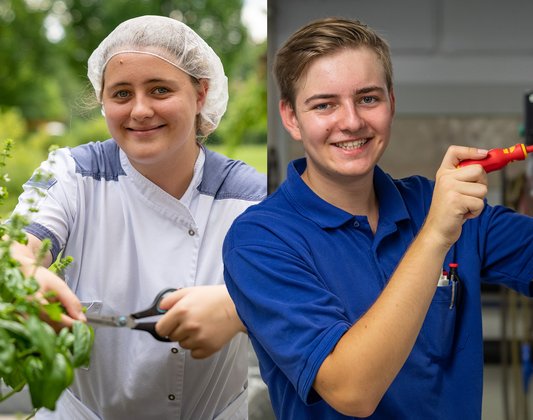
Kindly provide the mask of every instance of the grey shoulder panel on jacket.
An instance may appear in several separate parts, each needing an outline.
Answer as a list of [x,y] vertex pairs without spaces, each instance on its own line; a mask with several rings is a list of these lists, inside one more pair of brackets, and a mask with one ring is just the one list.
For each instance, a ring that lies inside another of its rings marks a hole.
[[206,194],[212,196],[216,199],[239,199],[247,201],[261,201],[266,197],[267,191],[267,179],[266,175],[260,173],[254,168],[241,161],[234,160],[205,148],[204,149],[206,156],[203,179],[198,189],[202,194]]
[[75,162],[76,168],[76,172],[85,177],[91,177],[96,180],[117,181],[119,176],[126,175],[120,163],[120,159],[119,148],[117,144],[112,138],[103,142],[92,142],[75,147],[71,149],[71,154]]

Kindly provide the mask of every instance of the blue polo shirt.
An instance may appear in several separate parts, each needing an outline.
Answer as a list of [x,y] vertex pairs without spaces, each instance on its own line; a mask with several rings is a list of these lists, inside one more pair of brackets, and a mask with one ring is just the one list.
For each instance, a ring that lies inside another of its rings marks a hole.
[[[366,217],[352,215],[322,200],[300,178],[307,164],[304,158],[289,164],[287,179],[278,190],[261,203],[251,207],[238,217],[230,229],[224,244],[225,281],[258,356],[262,376],[268,387],[275,413],[279,419],[343,419],[347,417],[335,411],[312,388],[318,369],[344,333],[362,316],[377,298],[424,221],[431,203],[433,182],[417,176],[399,180],[393,179],[379,168],[375,168],[374,183],[380,206],[378,230],[373,234]],[[487,205],[480,216],[464,224],[461,237],[448,253],[445,263],[456,262],[461,280],[459,299],[451,306],[452,286],[436,287],[436,292],[413,351],[370,419],[481,419],[483,352],[480,282],[503,284],[529,296],[533,272],[533,219],[500,206],[491,207]]]

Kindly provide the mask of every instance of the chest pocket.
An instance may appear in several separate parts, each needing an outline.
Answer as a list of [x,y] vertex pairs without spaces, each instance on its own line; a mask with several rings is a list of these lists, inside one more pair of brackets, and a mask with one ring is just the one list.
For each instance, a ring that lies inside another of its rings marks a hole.
[[[101,311],[103,305],[103,301],[81,301],[82,306],[85,308],[85,313],[88,314],[95,315],[99,315]],[[88,366],[81,366],[77,369],[85,370],[87,371],[90,369],[90,365]]]
[[421,350],[432,359],[436,361],[440,361],[445,360],[453,356],[454,352],[461,350],[465,346],[468,336],[465,332],[461,337],[458,325],[460,320],[461,290],[462,284],[460,281],[454,288],[452,285],[438,286],[427,314],[420,333],[417,344],[421,346]]

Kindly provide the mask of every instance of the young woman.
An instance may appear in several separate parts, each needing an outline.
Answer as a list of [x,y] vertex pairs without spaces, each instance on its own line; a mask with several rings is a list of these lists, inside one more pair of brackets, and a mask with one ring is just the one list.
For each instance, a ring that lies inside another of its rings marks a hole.
[[[60,254],[72,256],[74,261],[67,269],[65,280],[73,294],[63,290],[62,298],[72,318],[80,318],[78,298],[87,308],[87,313],[110,314],[128,314],[147,307],[162,289],[170,287],[178,289],[163,300],[162,307],[169,310],[156,325],[158,333],[175,341],[168,343],[157,341],[148,334],[127,329],[97,328],[89,369],[77,371],[74,383],[62,396],[55,412],[40,411],[36,418],[79,419],[185,418],[190,419],[243,419],[247,417],[247,339],[232,302],[223,283],[221,250],[223,238],[234,218],[250,205],[259,202],[266,194],[266,177],[246,165],[210,151],[200,143],[217,126],[227,106],[227,79],[218,56],[195,32],[179,21],[161,16],[142,16],[122,23],[95,49],[88,62],[88,75],[102,108],[112,139],[55,151],[40,169],[53,174],[48,181],[30,180],[14,212],[29,214],[29,198],[38,209],[27,228],[29,243],[15,251],[25,266],[31,266],[42,241],[49,238],[53,246],[43,262],[48,266]],[[63,282],[44,269],[38,269],[38,279],[49,289]]]

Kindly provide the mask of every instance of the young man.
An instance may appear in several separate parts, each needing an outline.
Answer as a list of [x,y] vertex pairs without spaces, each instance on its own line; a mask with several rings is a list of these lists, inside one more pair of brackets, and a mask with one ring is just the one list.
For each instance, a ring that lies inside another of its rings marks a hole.
[[[533,274],[533,219],[505,208],[486,206],[487,177],[480,164],[457,169],[460,160],[484,158],[488,151],[456,146],[449,147],[433,182],[416,176],[396,181],[376,166],[388,144],[395,107],[390,55],[387,43],[374,31],[356,20],[326,19],[313,22],[293,34],[277,54],[274,70],[281,94],[279,109],[283,124],[294,139],[302,142],[306,156],[289,164],[287,179],[275,193],[237,218],[224,243],[225,280],[259,358],[262,375],[267,384],[276,415],[281,419],[337,419],[356,416],[383,419],[481,419],[483,357],[480,293],[480,282],[502,283],[528,295]],[[440,274],[450,263],[457,264],[451,281],[438,282]]]

